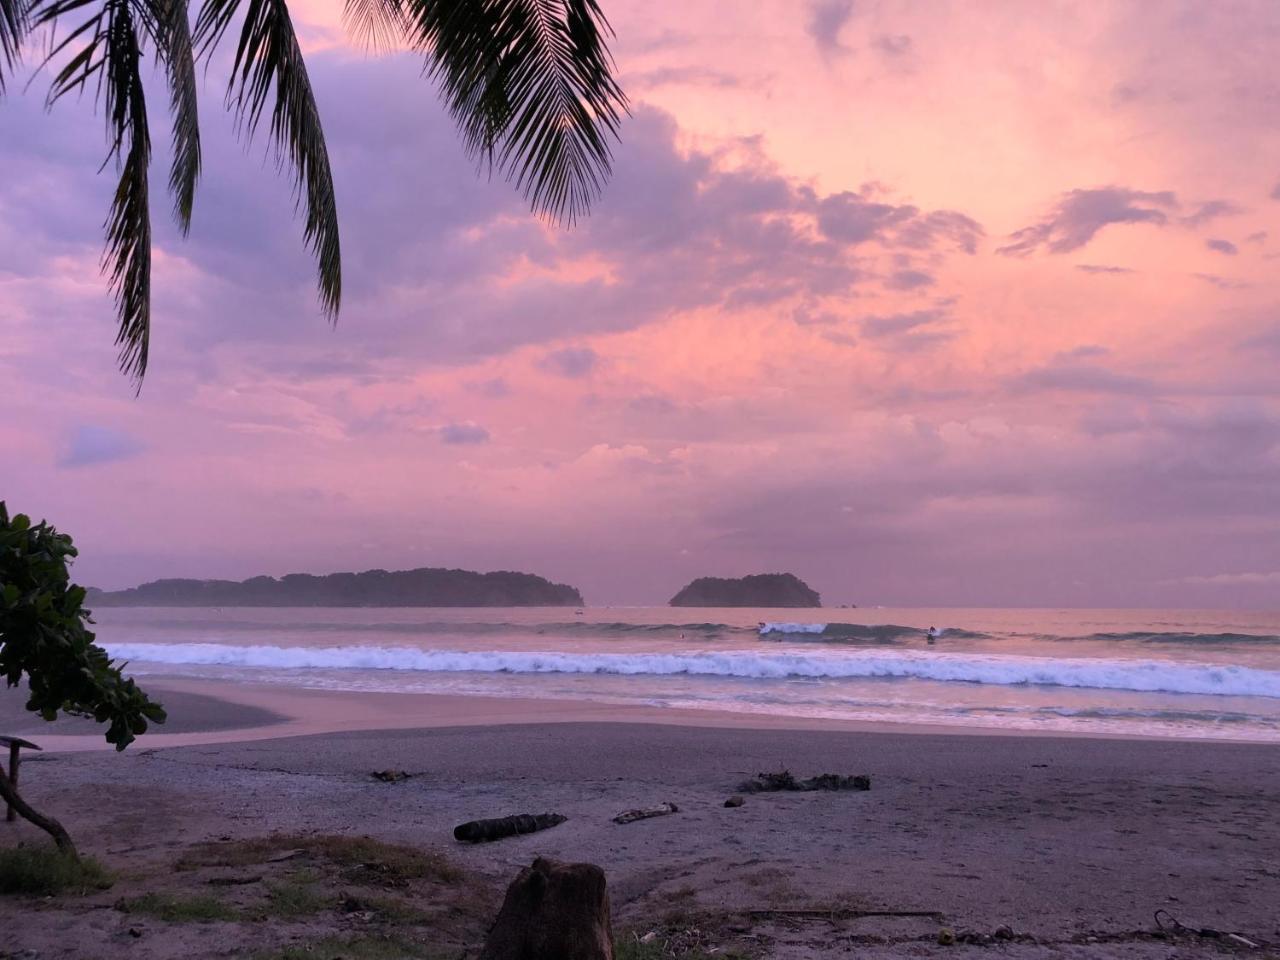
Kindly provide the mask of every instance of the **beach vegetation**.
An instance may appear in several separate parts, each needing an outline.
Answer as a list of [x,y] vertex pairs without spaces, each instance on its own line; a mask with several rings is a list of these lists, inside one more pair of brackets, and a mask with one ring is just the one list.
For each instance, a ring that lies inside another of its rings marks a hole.
[[362,836],[274,834],[270,836],[193,845],[177,862],[176,869],[187,870],[210,866],[235,867],[266,863],[290,854],[296,857],[327,861],[343,870],[343,877],[350,882],[365,882],[422,880],[451,885],[463,879],[463,871],[439,853]]
[[336,903],[336,898],[317,889],[313,883],[293,880],[267,886],[267,902],[262,915],[273,917],[295,917],[311,915],[333,908]]
[[[25,679],[29,693],[25,707],[51,722],[61,713],[90,718],[106,726],[105,737],[121,751],[153,723],[163,723],[166,714],[160,704],[153,701],[110,658],[106,651],[94,642],[90,613],[84,606],[85,589],[71,582],[69,568],[77,553],[71,538],[44,521],[35,524],[24,513],[10,516],[6,504],[0,500],[0,673],[9,687],[16,687]],[[37,812],[21,799],[8,777],[0,773],[0,796],[25,819],[49,833],[63,853],[74,857],[77,850],[59,821]]]
[[[104,269],[116,303],[118,365],[140,385],[147,368],[151,319],[152,233],[148,182],[152,143],[143,72],[149,55],[162,68],[171,116],[172,159],[168,182],[176,221],[184,236],[190,227],[202,159],[197,90],[200,65],[231,65],[225,98],[240,134],[252,139],[265,113],[279,166],[292,174],[305,244],[315,257],[321,312],[336,320],[343,291],[337,204],[325,134],[288,0],[201,0],[193,17],[185,0],[0,0],[0,91],[31,36],[46,27],[46,63],[53,71],[49,103],[94,92],[107,120],[108,162],[119,174],[106,222]],[[346,0],[346,19],[356,37],[370,46],[416,50],[457,123],[464,146],[482,167],[499,170],[522,191],[535,213],[566,224],[585,214],[609,175],[611,150],[628,103],[615,78],[606,39],[610,31],[597,0],[477,0]],[[214,54],[230,32],[235,53],[223,60]]]
[[195,922],[232,921],[239,918],[238,910],[213,895],[203,894],[191,896],[180,896],[161,893],[149,893],[117,901],[116,908],[125,913],[138,914],[169,922]]
[[353,938],[329,937],[304,943],[296,943],[280,949],[263,951],[253,954],[253,960],[317,960],[340,957],[346,960],[430,960],[447,955],[434,948],[399,937],[383,936],[368,936]]
[[53,845],[39,844],[0,849],[0,894],[21,894],[47,896],[69,893],[82,895],[110,888],[113,882],[111,875],[92,857],[70,856]]

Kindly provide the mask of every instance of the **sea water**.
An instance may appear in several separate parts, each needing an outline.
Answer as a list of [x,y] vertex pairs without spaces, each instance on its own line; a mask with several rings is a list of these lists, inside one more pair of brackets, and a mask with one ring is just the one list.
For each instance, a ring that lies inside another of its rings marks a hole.
[[[100,608],[95,614],[99,641],[135,675],[164,674],[345,690],[573,699],[799,717],[970,727],[1280,742],[1280,613],[1213,611],[913,609],[849,609],[571,608],[136,608]],[[934,644],[925,635],[931,625],[942,632]]]

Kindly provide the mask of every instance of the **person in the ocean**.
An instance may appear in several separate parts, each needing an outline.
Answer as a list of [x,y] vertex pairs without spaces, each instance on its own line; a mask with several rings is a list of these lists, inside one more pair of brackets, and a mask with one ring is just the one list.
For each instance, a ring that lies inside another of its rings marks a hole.
[[927,642],[932,645],[936,642],[936,640],[940,634],[936,627],[930,626],[927,632]]

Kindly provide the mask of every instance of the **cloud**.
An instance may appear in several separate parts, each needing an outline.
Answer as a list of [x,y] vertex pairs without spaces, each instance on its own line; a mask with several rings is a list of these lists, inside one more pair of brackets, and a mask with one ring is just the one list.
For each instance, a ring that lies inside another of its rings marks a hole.
[[1162,226],[1169,222],[1168,212],[1178,207],[1175,194],[1169,191],[1151,192],[1110,186],[1096,189],[1075,189],[1064,195],[1050,212],[1038,223],[1018,230],[1010,236],[1011,243],[996,250],[1000,255],[1024,257],[1042,248],[1054,254],[1067,253],[1085,246],[1102,228],[1117,224],[1150,224]]
[[682,67],[664,67],[627,74],[623,79],[624,86],[633,93],[671,86],[689,86],[724,90],[748,87],[760,87],[763,83],[762,77],[750,80],[740,75],[695,65]]
[[938,307],[894,314],[866,316],[859,323],[859,328],[864,338],[875,341],[883,348],[898,351],[908,352],[935,345],[954,338],[957,334],[956,329],[945,326],[951,319],[945,308]]
[[439,436],[443,443],[454,445],[484,444],[491,439],[489,431],[483,427],[470,421],[460,423],[452,423],[439,428]]
[[1206,240],[1205,244],[1208,249],[1230,256],[1234,256],[1238,254],[1238,247],[1233,243],[1229,241],[1221,239],[1212,238]]
[[842,29],[852,15],[854,6],[853,0],[810,0],[808,20],[806,24],[806,31],[820,51],[826,56],[846,51],[840,43],[839,36]]
[[887,288],[900,291],[909,291],[933,285],[937,280],[933,275],[923,271],[907,269],[898,271],[892,274],[884,283]]
[[823,198],[817,205],[818,226],[824,236],[837,242],[852,245],[875,241],[886,246],[913,249],[931,249],[944,241],[963,252],[972,254],[984,232],[980,224],[964,214],[947,210],[923,212],[914,205],[887,203],[871,199],[871,190],[858,193],[846,191]]
[[1181,218],[1180,222],[1187,227],[1196,228],[1224,216],[1235,216],[1244,212],[1240,207],[1228,201],[1222,200],[1212,200],[1200,204],[1194,212],[1187,216]]
[[1152,384],[1145,379],[1120,373],[1092,364],[1078,362],[1082,359],[1099,356],[1100,347],[1087,346],[1061,355],[1049,364],[1029,371],[1014,379],[1010,385],[1017,391],[1052,391],[1115,394],[1148,394],[1152,392]]
[[596,352],[590,347],[567,347],[545,354],[538,363],[542,369],[560,376],[570,378],[583,378],[590,374],[597,366],[599,358]]
[[1247,289],[1252,285],[1246,282],[1223,277],[1219,275],[1200,272],[1195,272],[1192,276],[1221,290],[1238,290]]
[[1083,264],[1078,264],[1075,269],[1088,274],[1101,275],[1108,275],[1131,274],[1136,272],[1131,268],[1115,266]]
[[1278,181],[1270,193],[1270,198],[1274,200],[1280,200],[1280,181]]
[[1246,242],[1260,244],[1265,243],[1268,237],[1268,232],[1264,230],[1262,231],[1256,231],[1247,235],[1245,238]]
[[912,50],[912,38],[905,34],[879,34],[872,41],[872,47],[885,56],[896,59],[908,56]]
[[142,452],[144,446],[129,434],[113,428],[93,425],[81,425],[75,429],[57,465],[66,468],[75,468],[130,459]]
[[1197,585],[1218,586],[1257,585],[1271,585],[1280,584],[1280,571],[1262,572],[1222,573],[1211,575],[1182,577],[1178,582]]

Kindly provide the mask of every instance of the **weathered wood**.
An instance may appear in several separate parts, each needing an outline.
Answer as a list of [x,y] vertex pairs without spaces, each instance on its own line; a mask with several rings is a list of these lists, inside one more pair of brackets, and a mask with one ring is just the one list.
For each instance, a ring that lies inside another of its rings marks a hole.
[[553,827],[565,822],[566,816],[552,813],[534,815],[528,814],[515,815],[501,818],[472,821],[457,826],[454,831],[455,840],[472,843],[489,842],[511,836],[530,833]]
[[[0,736],[0,745],[7,744],[10,750],[8,778],[10,784],[15,791],[17,787],[21,749],[32,749],[38,751],[42,751],[41,747],[30,741],[21,738],[8,736]],[[6,815],[6,822],[14,822],[16,813],[15,807],[11,804],[7,804]]]
[[78,853],[67,831],[56,819],[42,815],[23,800],[14,787],[7,775],[0,773],[0,795],[9,806],[24,818],[50,835],[60,851],[78,860]]
[[654,807],[634,809],[626,811],[614,817],[613,822],[617,824],[627,824],[638,820],[667,815],[679,812],[676,804],[669,802],[665,802]]
[[520,873],[510,885],[500,911],[488,936],[479,960],[614,960],[610,905],[604,873],[597,865],[582,863],[565,863],[539,858]]

